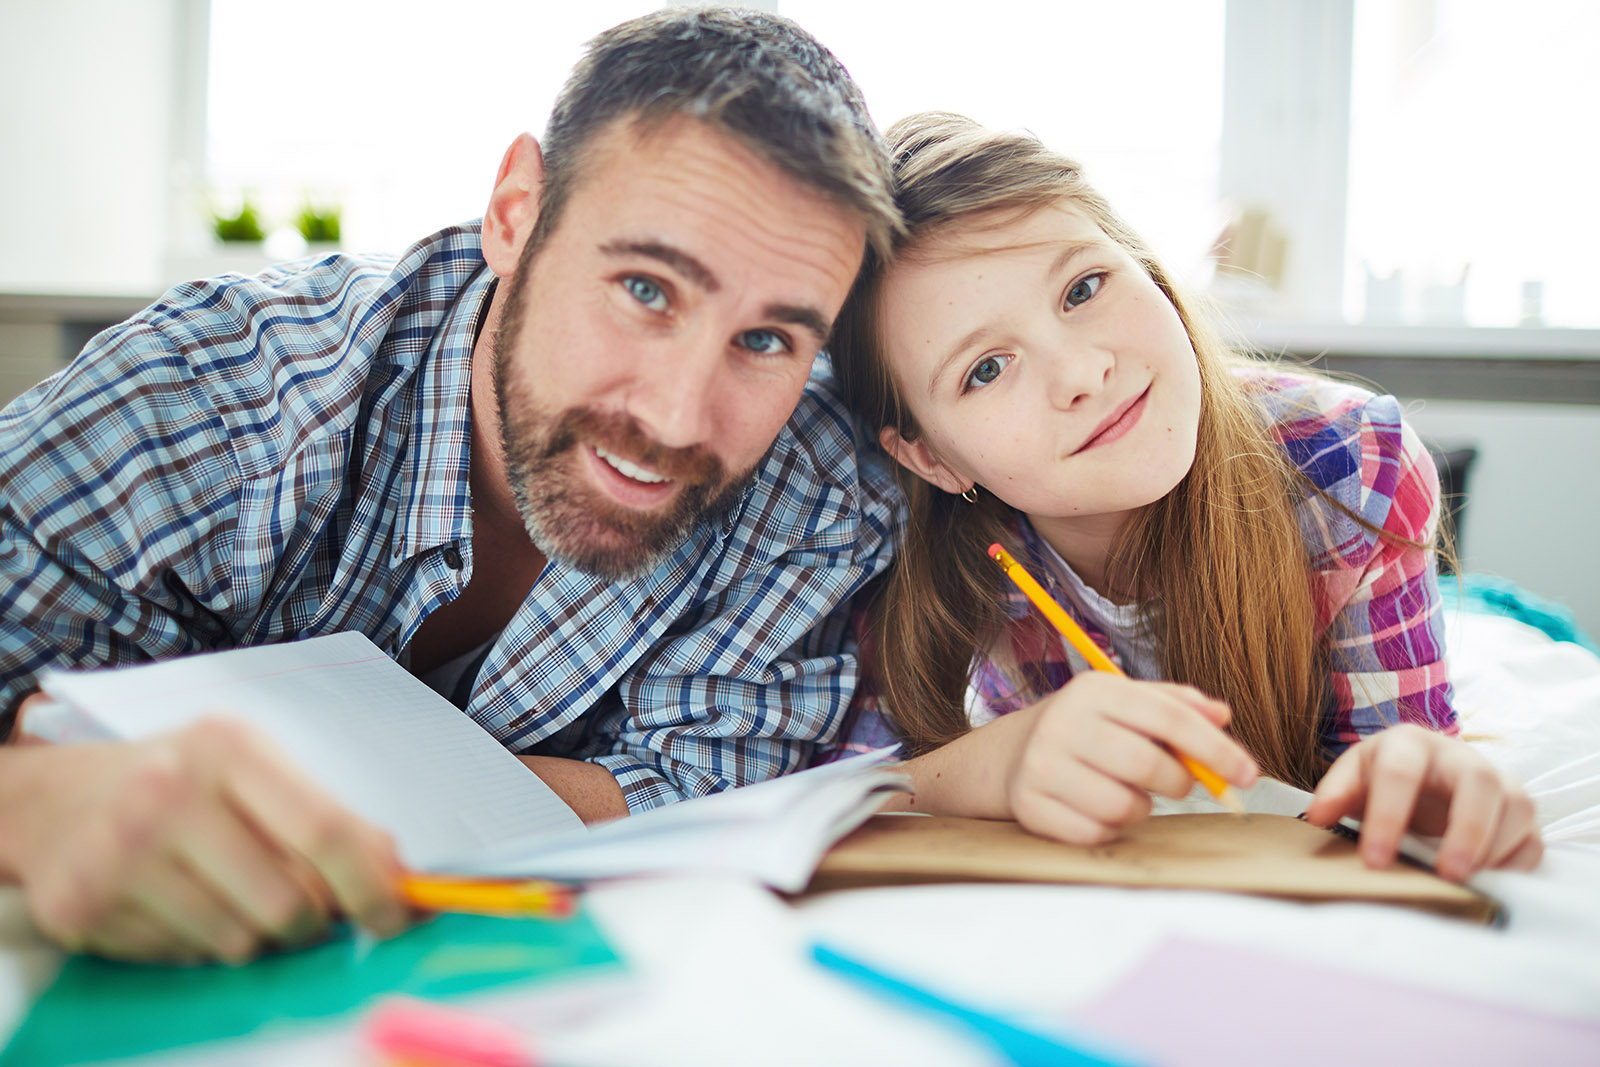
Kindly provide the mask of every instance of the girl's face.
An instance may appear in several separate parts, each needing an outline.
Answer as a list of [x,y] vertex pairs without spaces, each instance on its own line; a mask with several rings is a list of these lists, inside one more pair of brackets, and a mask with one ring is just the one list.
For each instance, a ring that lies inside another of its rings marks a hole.
[[1172,491],[1194,460],[1200,403],[1199,373],[1193,349],[1176,309],[1134,259],[1085,216],[1062,203],[1000,225],[981,223],[947,232],[890,269],[883,282],[879,310],[885,358],[902,398],[923,434],[907,443],[892,428],[882,431],[884,448],[913,471],[946,491],[960,492],[973,483],[1029,515],[1042,533],[1114,529],[1129,513]]

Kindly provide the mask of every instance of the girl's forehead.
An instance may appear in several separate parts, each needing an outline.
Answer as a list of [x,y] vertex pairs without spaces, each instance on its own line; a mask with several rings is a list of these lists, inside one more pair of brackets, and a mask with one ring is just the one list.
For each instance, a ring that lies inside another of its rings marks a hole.
[[1063,242],[1116,244],[1099,225],[1070,201],[1062,200],[1045,206],[1027,209],[1002,209],[976,214],[945,223],[912,242],[902,253],[900,259],[907,264],[945,262],[973,256],[1044,249]]

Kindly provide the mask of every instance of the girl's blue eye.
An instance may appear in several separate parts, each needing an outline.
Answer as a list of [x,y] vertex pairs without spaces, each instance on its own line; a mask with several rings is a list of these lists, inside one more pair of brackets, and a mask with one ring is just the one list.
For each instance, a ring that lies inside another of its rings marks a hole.
[[971,369],[964,383],[967,390],[986,386],[997,379],[1007,364],[1014,357],[1007,355],[991,355],[981,359]]
[[778,333],[767,329],[753,329],[739,334],[739,341],[747,350],[764,355],[778,355],[787,352],[789,348],[787,341]]
[[665,296],[661,286],[650,278],[642,276],[629,276],[623,280],[624,287],[633,298],[650,310],[659,311],[665,310],[666,303]]
[[1065,297],[1065,304],[1069,307],[1075,307],[1086,302],[1096,294],[1103,284],[1104,280],[1104,274],[1091,274],[1076,281],[1068,290]]

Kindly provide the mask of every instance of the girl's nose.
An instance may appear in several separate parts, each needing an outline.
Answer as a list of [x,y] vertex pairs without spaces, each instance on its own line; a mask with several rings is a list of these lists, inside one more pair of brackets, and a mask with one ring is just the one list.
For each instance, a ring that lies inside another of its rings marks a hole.
[[1059,349],[1052,357],[1052,366],[1048,381],[1048,398],[1053,407],[1063,411],[1070,411],[1090,400],[1105,387],[1115,366],[1115,359],[1109,350],[1093,344],[1076,344],[1068,348]]

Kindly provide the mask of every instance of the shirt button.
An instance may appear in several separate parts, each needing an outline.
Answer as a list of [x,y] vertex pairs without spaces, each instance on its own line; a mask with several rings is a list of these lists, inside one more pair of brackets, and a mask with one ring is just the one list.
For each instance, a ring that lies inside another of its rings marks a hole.
[[458,548],[455,544],[450,544],[444,549],[443,558],[448,567],[453,570],[461,570],[464,564],[462,556]]

